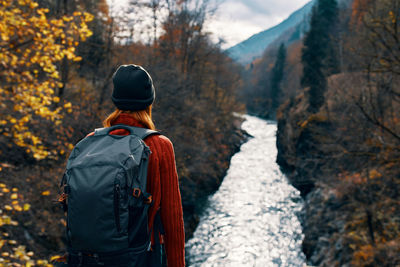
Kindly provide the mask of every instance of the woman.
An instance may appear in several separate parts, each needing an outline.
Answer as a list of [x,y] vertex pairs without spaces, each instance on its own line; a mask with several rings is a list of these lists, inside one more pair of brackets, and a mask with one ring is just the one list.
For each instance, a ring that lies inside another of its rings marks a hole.
[[[185,265],[184,258],[184,229],[181,199],[175,161],[173,146],[170,140],[166,137],[162,135],[149,135],[144,141],[151,151],[148,169],[147,191],[152,195],[153,203],[149,210],[149,229],[153,229],[154,224],[157,211],[159,212],[165,235],[161,236],[161,240],[164,244],[166,252],[167,263],[168,267],[180,267]],[[151,113],[155,96],[155,92],[152,80],[149,74],[142,67],[135,65],[121,65],[113,75],[113,81],[114,87],[112,95],[112,100],[116,107],[115,111],[105,119],[103,123],[105,127],[109,127],[113,125],[120,124],[151,129],[155,129]],[[109,134],[122,135],[127,135],[128,131],[124,129],[116,129]],[[154,238],[154,233],[152,239],[153,246],[158,238]]]

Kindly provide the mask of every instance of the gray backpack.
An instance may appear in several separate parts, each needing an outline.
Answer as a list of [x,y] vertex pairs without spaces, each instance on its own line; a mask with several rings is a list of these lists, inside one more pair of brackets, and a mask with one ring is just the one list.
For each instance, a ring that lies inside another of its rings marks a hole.
[[[77,144],[72,151],[68,160],[66,170],[61,182],[63,193],[60,198],[67,215],[66,235],[68,252],[68,266],[83,266],[87,264],[94,264],[110,266],[117,265],[117,261],[122,264],[130,261],[129,266],[146,266],[146,253],[150,248],[150,233],[148,227],[148,209],[152,201],[151,195],[146,192],[147,169],[150,150],[142,140],[152,134],[159,134],[155,131],[124,125],[117,125],[107,128],[96,129],[94,135],[86,137]],[[114,129],[127,129],[131,133],[125,136],[108,134]]]

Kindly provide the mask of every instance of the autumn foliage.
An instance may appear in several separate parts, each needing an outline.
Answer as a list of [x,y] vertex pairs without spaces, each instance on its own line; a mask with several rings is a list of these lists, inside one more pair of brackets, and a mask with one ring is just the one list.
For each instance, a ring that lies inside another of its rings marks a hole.
[[[61,100],[58,95],[58,88],[62,86],[60,75],[59,63],[64,60],[77,61],[82,60],[76,53],[76,49],[80,42],[85,41],[92,33],[87,24],[94,18],[91,14],[78,12],[56,18],[48,15],[49,9],[39,7],[37,2],[29,0],[9,1],[0,1],[0,136],[0,140],[2,144],[1,159],[8,155],[5,148],[12,149],[20,148],[19,152],[38,160],[50,158],[56,159],[61,153],[53,144],[49,144],[38,125],[46,121],[60,128],[64,113],[71,112],[71,102]],[[28,266],[39,265],[48,266],[48,260],[38,260],[34,252],[27,249],[26,244],[20,243],[11,233],[20,226],[18,222],[14,217],[30,211],[31,205],[24,200],[24,194],[19,192],[18,187],[8,188],[8,183],[0,183],[0,228],[3,229],[0,239],[0,247],[2,252],[0,256],[0,266],[20,266],[21,262]],[[0,174],[12,165],[5,163],[1,163]],[[62,147],[70,147],[71,143],[63,143]]]
[[[0,2],[0,205],[0,266],[27,266],[40,265],[49,266],[52,256],[61,255],[65,252],[64,233],[65,215],[55,201],[58,193],[58,185],[68,156],[74,144],[96,128],[102,127],[101,121],[115,109],[110,99],[112,87],[112,75],[119,65],[132,63],[144,66],[151,74],[156,88],[157,96],[153,111],[156,127],[173,141],[174,145],[184,207],[186,236],[189,237],[197,223],[197,205],[203,196],[214,191],[228,166],[230,157],[239,146],[244,137],[239,129],[240,120],[233,115],[234,111],[243,111],[243,107],[236,99],[236,94],[241,86],[240,68],[225,55],[219,46],[212,43],[207,33],[203,32],[203,24],[206,18],[206,1],[193,5],[186,1],[132,1],[129,8],[116,15],[110,11],[106,1],[79,0],[63,1],[6,0]],[[151,25],[137,19],[139,13],[154,14]]]
[[51,121],[57,125],[61,124],[61,116],[60,109],[65,108],[71,108],[70,102],[59,106],[60,99],[57,95],[57,88],[61,87],[60,76],[57,64],[65,58],[74,61],[78,61],[82,59],[76,55],[76,48],[80,41],[83,41],[92,34],[87,25],[93,18],[92,14],[76,12],[71,16],[65,16],[58,18],[47,18],[48,8],[39,8],[36,2],[29,0],[21,0],[17,1],[1,1],[0,6],[0,84],[0,100],[2,104],[0,108],[1,119],[0,123],[2,126],[0,134],[20,147],[26,148],[26,152],[31,154],[37,159],[42,159],[48,156],[57,157],[57,150],[50,151],[39,134],[32,130],[32,125],[39,123],[41,118]]
[[[286,101],[279,109],[278,144],[278,162],[285,168],[292,183],[301,190],[306,199],[305,212],[303,249],[311,265],[326,266],[396,266],[400,264],[400,219],[400,198],[398,193],[400,189],[399,171],[400,157],[400,127],[399,54],[400,36],[399,25],[400,17],[399,0],[370,1],[366,0],[355,0],[352,4],[340,10],[337,29],[340,33],[337,38],[331,45],[336,46],[341,68],[340,73],[327,77],[327,90],[324,94],[325,99],[319,111],[313,114],[307,109],[310,104],[307,98],[308,88],[297,89],[297,95]],[[289,56],[298,49],[293,46],[288,49]],[[287,92],[293,88],[284,88]]]

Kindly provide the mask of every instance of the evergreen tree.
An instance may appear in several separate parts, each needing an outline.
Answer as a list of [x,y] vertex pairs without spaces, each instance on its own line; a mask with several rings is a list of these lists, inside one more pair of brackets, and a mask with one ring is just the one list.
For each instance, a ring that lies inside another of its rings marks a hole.
[[284,44],[282,43],[279,48],[275,64],[272,70],[271,81],[270,79],[271,84],[270,99],[271,97],[272,105],[272,110],[275,111],[279,105],[280,104],[281,90],[281,83],[283,79],[284,74],[284,70],[286,58],[286,48]]
[[309,32],[306,35],[304,41],[304,47],[302,51],[303,75],[301,82],[303,87],[310,87],[309,96],[309,101],[310,105],[309,110],[312,112],[317,112],[324,102],[324,94],[327,84],[326,77],[339,72],[339,67],[335,43],[335,31],[338,18],[338,9],[336,0],[318,0],[317,5],[313,8],[312,12]]
[[321,36],[325,50],[325,57],[323,61],[324,71],[323,71],[326,76],[339,73],[340,71],[338,55],[338,49],[337,45],[338,35],[337,37],[338,30],[339,14],[337,0],[319,0],[318,5],[320,21],[323,27],[323,35]]

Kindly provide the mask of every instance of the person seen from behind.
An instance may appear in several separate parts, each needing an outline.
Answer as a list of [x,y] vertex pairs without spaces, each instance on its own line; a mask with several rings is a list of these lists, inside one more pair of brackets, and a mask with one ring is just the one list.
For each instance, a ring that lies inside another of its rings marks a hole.
[[[149,210],[149,229],[153,229],[156,215],[159,210],[162,225],[164,229],[164,234],[159,238],[165,247],[167,263],[167,267],[180,267],[185,265],[184,249],[185,243],[183,217],[181,200],[173,146],[170,140],[163,135],[149,135],[144,141],[151,151],[148,168],[147,191],[152,195],[153,203]],[[155,97],[155,91],[152,79],[148,72],[143,68],[139,66],[131,64],[132,65],[121,65],[113,75],[113,83],[114,87],[112,95],[112,100],[117,109],[103,121],[103,127],[109,127],[118,124],[124,124],[130,126],[145,128],[155,130],[155,126],[152,119],[152,107]],[[130,134],[126,129],[116,129],[109,134],[124,135]],[[153,246],[155,241],[153,230],[152,241]]]
[[[185,257],[184,253],[185,241],[183,215],[174,151],[172,142],[165,136],[153,131],[153,134],[147,135],[143,140],[150,150],[148,161],[146,195],[148,192],[151,196],[149,203],[151,203],[147,213],[148,219],[148,231],[146,235],[150,233],[151,244],[149,248],[149,255],[155,255],[156,259],[148,259],[146,264],[141,262],[140,266],[154,267],[161,265],[171,267],[180,267],[185,266]],[[113,90],[111,98],[116,108],[103,122],[104,129],[91,133],[87,137],[94,138],[99,131],[105,132],[112,136],[125,136],[132,133],[127,126],[156,130],[152,118],[152,107],[155,97],[155,91],[152,79],[148,72],[141,66],[131,64],[120,66],[113,75]],[[90,253],[84,255],[73,252],[68,254],[68,266],[101,266],[97,263],[109,262],[105,265],[111,266],[110,262],[116,267],[139,265],[126,263],[125,258],[131,259],[130,256],[123,255],[111,258],[107,256]],[[95,265],[85,264],[86,259],[92,260],[94,258]],[[138,246],[129,241],[129,247]],[[94,213],[92,217],[96,217],[99,215]],[[134,195],[140,193],[133,191]],[[163,260],[159,261],[162,256]]]

